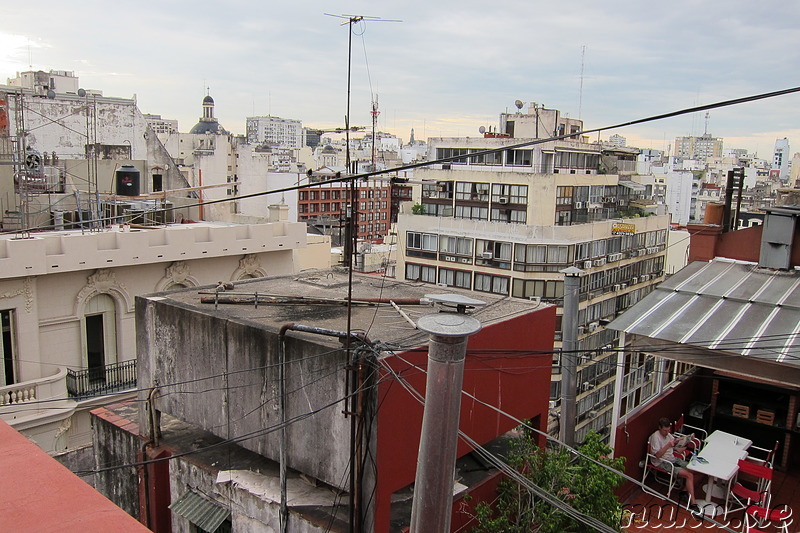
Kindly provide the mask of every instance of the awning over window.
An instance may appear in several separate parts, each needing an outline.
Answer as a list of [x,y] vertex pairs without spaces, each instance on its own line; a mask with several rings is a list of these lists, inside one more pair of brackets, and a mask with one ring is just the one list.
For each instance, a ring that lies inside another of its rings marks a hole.
[[630,181],[619,181],[617,185],[623,186],[637,192],[644,192],[647,188],[642,184]]
[[174,512],[182,516],[201,529],[205,531],[214,532],[230,515],[230,511],[217,503],[202,495],[190,489],[186,494],[168,506]]

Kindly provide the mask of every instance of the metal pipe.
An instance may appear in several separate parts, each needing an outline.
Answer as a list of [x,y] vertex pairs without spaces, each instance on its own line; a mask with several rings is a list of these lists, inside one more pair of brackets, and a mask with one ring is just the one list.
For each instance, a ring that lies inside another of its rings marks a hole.
[[279,358],[279,373],[280,403],[279,407],[281,420],[280,461],[279,460],[280,476],[280,525],[282,533],[288,533],[288,514],[287,491],[287,460],[288,438],[286,424],[287,420],[286,411],[285,360],[285,336],[282,335],[280,339]]
[[574,446],[575,442],[577,370],[577,357],[576,353],[577,341],[577,329],[580,282],[580,275],[583,271],[574,267],[560,271],[565,274],[564,283],[564,294],[562,318],[561,386],[560,439],[569,446]]
[[430,334],[425,402],[413,499],[410,533],[441,532],[450,531],[452,509],[454,477],[463,375],[468,337],[480,330],[481,324],[475,318],[461,314],[449,314],[442,313],[423,316],[418,323],[418,328]]

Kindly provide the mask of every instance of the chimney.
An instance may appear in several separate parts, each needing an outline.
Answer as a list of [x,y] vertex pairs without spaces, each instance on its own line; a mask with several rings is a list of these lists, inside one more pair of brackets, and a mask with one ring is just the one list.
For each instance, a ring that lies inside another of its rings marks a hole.
[[797,219],[800,214],[800,206],[785,206],[783,207],[765,209],[766,215],[762,235],[759,260],[759,267],[787,270],[791,268],[792,247],[797,224]]

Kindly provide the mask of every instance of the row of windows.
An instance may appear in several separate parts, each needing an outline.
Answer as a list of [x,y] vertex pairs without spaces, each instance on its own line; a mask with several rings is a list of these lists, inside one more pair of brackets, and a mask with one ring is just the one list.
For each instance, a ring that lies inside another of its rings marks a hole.
[[422,190],[422,199],[453,199],[465,201],[487,202],[491,199],[492,203],[501,204],[517,204],[526,205],[528,201],[528,185],[516,184],[491,184],[487,182],[462,182],[441,181],[432,183],[423,183]]
[[[489,267],[526,272],[552,272],[576,263],[584,269],[628,258],[641,255],[649,255],[660,252],[666,243],[667,230],[658,230],[567,245],[526,244],[465,237],[460,237],[417,232],[406,232],[406,255],[416,257],[437,258],[438,251],[440,260],[459,260],[463,258],[473,259],[473,242],[475,264]],[[582,283],[599,287],[625,282],[630,277],[663,271],[663,256],[660,265],[648,266],[603,282],[589,277],[583,279]],[[587,286],[583,291],[596,290]],[[579,264],[590,260],[591,265]],[[631,269],[630,265],[620,268]]]
[[[345,199],[350,199],[350,189],[344,189],[320,190],[299,190],[298,195],[299,201],[308,201],[332,199],[332,200]],[[388,198],[388,189],[360,189],[357,196],[362,199],[384,198]]]
[[363,224],[358,226],[358,231],[360,235],[366,234],[367,233],[371,234],[374,232],[384,232],[379,235],[374,235],[374,237],[384,236],[387,228],[387,223],[381,223],[379,224]]
[[366,213],[360,212],[359,215],[359,221],[363,221],[370,220],[368,221],[377,220],[388,220],[388,214],[385,212],[370,213]]
[[533,158],[533,150],[529,149],[517,149],[494,152],[489,154],[474,155],[472,156],[468,155],[485,150],[462,148],[437,148],[436,158],[441,159],[453,157],[459,157],[451,162],[458,163],[468,163],[474,165],[503,165],[504,156],[505,154],[505,164],[511,166],[532,166]]

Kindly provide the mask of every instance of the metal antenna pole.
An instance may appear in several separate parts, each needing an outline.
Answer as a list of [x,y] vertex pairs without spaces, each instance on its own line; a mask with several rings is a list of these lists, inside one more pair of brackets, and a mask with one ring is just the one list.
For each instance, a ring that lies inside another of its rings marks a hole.
[[459,313],[441,313],[423,316],[418,323],[418,328],[430,334],[425,401],[419,452],[415,481],[410,529],[411,533],[440,532],[450,531],[453,495],[454,471],[456,457],[462,383],[468,337],[481,329],[481,324],[476,318]]

